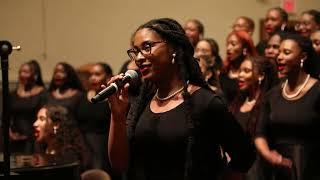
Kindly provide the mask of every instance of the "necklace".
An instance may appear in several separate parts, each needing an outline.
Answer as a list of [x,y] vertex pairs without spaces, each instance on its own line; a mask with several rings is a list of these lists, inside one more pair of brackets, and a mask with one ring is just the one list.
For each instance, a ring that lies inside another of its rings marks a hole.
[[162,98],[161,99],[158,95],[158,88],[155,95],[155,97],[156,99],[160,101],[165,101],[172,98],[173,97],[179,93],[185,88],[183,87],[179,89],[170,95],[166,97]]
[[288,83],[288,79],[286,80],[282,90],[283,95],[287,97],[288,98],[292,98],[296,97],[300,94],[302,90],[306,85],[310,77],[310,75],[309,73],[305,80],[303,84],[301,86],[297,91],[296,93],[292,94],[291,95],[287,94],[286,89]]
[[250,101],[249,100],[248,96],[245,101],[245,105],[246,104],[253,106],[256,102],[256,100],[254,99]]

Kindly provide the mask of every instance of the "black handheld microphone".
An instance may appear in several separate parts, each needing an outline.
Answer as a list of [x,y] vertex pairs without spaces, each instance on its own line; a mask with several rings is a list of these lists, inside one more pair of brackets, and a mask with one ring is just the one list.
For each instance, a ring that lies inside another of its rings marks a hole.
[[106,88],[101,91],[93,97],[91,98],[91,102],[94,103],[100,102],[104,100],[116,92],[121,88],[127,83],[130,83],[131,81],[135,81],[139,79],[139,75],[137,71],[133,70],[127,70],[125,74],[123,78],[123,79],[116,81],[112,83]]

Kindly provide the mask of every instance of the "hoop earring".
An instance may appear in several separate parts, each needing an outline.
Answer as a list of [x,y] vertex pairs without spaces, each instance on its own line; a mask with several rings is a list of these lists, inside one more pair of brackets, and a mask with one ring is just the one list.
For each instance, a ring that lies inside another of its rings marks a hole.
[[304,64],[304,60],[302,58],[300,62],[300,67],[303,68]]
[[174,52],[172,55],[173,57],[171,63],[174,64],[175,64],[175,58],[176,54]]

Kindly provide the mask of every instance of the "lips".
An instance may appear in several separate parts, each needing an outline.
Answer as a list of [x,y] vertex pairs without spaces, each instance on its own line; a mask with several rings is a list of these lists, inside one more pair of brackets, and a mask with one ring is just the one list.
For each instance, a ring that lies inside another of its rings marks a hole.
[[40,131],[38,130],[34,130],[34,134],[35,138],[38,138],[40,133]]
[[267,32],[272,32],[274,30],[270,27],[266,27],[265,30]]
[[284,70],[285,66],[286,65],[278,65],[278,71],[280,72]]
[[246,84],[242,81],[238,81],[238,87],[240,88],[244,86]]
[[143,76],[147,74],[149,72],[150,66],[151,65],[143,65],[139,67],[139,69],[141,73]]

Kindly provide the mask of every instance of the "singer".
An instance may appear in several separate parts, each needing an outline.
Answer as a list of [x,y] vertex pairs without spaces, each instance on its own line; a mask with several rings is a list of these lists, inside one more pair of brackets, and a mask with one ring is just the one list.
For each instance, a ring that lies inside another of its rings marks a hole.
[[[121,173],[126,172],[127,180],[181,180],[185,179],[194,180],[215,180],[228,168],[241,172],[245,172],[250,168],[255,157],[254,148],[240,126],[228,110],[221,97],[213,93],[204,80],[197,62],[193,57],[194,52],[193,48],[180,24],[175,20],[166,18],[152,20],[140,26],[133,35],[132,42],[132,48],[127,51],[130,58],[137,64],[144,80],[139,95],[135,101],[130,101],[130,108],[128,97],[128,84],[108,98],[111,110],[111,121],[109,135],[109,156],[113,169]],[[231,161],[226,165],[221,155],[221,147],[230,155]],[[111,78],[108,84],[118,81],[122,76],[118,75]]]

